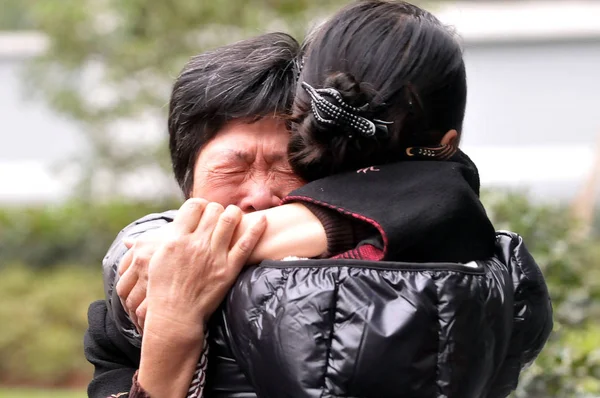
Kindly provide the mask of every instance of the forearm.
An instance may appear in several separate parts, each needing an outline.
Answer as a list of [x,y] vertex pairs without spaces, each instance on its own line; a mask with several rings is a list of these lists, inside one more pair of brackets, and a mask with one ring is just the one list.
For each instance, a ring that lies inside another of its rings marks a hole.
[[265,231],[250,257],[249,263],[254,264],[266,259],[278,260],[288,256],[307,257],[316,257],[326,252],[327,248],[327,237],[323,226],[317,217],[303,205],[294,203],[244,215],[240,224],[235,233],[234,241],[238,240],[241,235],[261,214],[267,218],[267,227]]
[[185,397],[190,386],[194,371],[199,359],[204,341],[204,330],[193,330],[184,329],[170,322],[165,322],[161,319],[153,318],[152,314],[148,314],[143,338],[140,365],[137,379],[140,385],[152,398],[173,397]]

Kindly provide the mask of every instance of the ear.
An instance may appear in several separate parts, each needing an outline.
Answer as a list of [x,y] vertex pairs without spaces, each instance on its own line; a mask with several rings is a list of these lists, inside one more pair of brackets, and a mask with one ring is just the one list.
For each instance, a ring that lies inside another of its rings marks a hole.
[[440,142],[440,145],[447,145],[456,146],[457,141],[458,139],[458,135],[457,130],[453,129],[447,132],[442,138]]

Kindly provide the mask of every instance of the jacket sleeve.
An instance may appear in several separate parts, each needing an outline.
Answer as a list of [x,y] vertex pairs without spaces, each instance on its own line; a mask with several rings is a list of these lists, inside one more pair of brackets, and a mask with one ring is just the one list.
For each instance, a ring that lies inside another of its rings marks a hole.
[[553,313],[550,296],[541,270],[527,249],[521,237],[512,232],[497,232],[497,254],[506,264],[510,264],[512,275],[514,291],[514,304],[513,329],[505,359],[489,391],[488,398],[503,398],[516,389],[520,372],[531,364],[537,357],[545,345],[551,333],[553,326]]
[[88,386],[88,397],[93,398],[100,398],[115,397],[121,394],[127,397],[132,385],[132,379],[139,365],[140,355],[140,350],[131,345],[117,329],[107,310],[106,301],[101,300],[91,303],[88,312],[89,327],[84,337],[84,351],[86,358],[94,367],[93,379]]
[[117,328],[131,344],[137,347],[141,347],[141,337],[122,305],[115,288],[119,278],[118,269],[121,260],[128,250],[122,241],[127,238],[134,238],[146,232],[160,227],[174,220],[175,211],[168,211],[163,213],[150,214],[132,223],[126,227],[120,232],[111,246],[103,260],[103,271],[104,289],[108,310]]

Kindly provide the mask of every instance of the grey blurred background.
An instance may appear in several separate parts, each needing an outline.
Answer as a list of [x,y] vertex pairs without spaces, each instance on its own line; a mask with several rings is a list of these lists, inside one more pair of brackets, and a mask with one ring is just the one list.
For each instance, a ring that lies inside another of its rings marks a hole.
[[[462,2],[428,3],[442,21],[454,27],[464,42],[469,84],[469,97],[465,127],[464,148],[479,165],[483,183],[487,186],[502,186],[526,188],[538,199],[572,200],[583,188],[590,176],[600,135],[600,22],[600,3],[588,1],[511,2],[495,1]],[[0,201],[9,203],[65,200],[71,191],[75,172],[61,176],[53,172],[52,167],[73,156],[89,150],[80,120],[70,120],[71,115],[54,109],[45,98],[32,98],[24,93],[23,80],[29,79],[23,69],[32,59],[46,54],[51,48],[48,35],[41,31],[5,31],[0,34],[0,103],[3,123],[0,138]],[[144,177],[137,174],[132,184],[127,183],[126,195],[148,195],[148,189],[159,192],[175,187],[168,180],[160,179],[164,186],[155,186],[155,174],[148,170]],[[136,122],[129,125],[145,131],[140,134],[160,139],[165,133],[165,117],[145,117],[143,126]],[[90,95],[110,97],[109,89],[97,88]],[[118,126],[121,135],[134,135],[127,127]],[[88,85],[93,86],[94,73],[90,73]],[[175,68],[166,77],[171,77],[178,72]],[[150,188],[147,179],[153,180]]]

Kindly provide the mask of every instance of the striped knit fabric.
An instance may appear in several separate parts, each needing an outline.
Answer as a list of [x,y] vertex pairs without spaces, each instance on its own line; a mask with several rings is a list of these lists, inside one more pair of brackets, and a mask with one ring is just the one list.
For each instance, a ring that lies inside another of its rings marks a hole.
[[208,360],[208,352],[209,348],[208,343],[208,332],[205,336],[204,342],[199,361],[196,367],[187,396],[189,398],[202,398],[203,394],[203,390],[205,386],[206,380],[206,375]]

